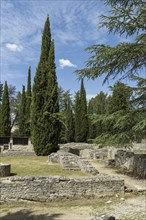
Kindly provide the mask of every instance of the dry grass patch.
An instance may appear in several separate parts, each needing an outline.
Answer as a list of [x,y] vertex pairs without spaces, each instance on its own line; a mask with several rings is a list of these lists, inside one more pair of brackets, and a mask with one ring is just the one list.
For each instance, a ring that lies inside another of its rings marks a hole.
[[10,157],[1,157],[1,160],[0,160],[2,163],[6,163],[11,164],[11,175],[24,176],[45,176],[58,175],[74,177],[81,177],[90,176],[87,174],[83,173],[80,171],[67,171],[63,170],[61,166],[57,164],[48,164],[48,157],[46,156],[14,156]]

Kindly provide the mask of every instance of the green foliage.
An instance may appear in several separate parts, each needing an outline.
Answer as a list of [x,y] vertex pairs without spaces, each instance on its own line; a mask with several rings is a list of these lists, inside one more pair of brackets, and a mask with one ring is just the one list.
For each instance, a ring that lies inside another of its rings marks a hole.
[[1,130],[2,126],[1,128],[2,124],[1,126],[2,118],[1,120],[2,115],[1,114],[1,106],[2,102],[1,104],[2,100],[3,88],[3,84],[0,83],[0,137],[1,135],[2,130],[1,132]]
[[55,60],[54,47],[54,43],[51,39],[51,37],[49,17],[47,17],[44,28],[42,39],[42,43],[40,59],[34,80],[32,99],[31,127],[32,138],[34,149],[37,155],[47,155],[55,151],[57,151],[58,147],[58,143],[60,134],[60,122],[58,116],[59,110],[58,93],[58,89],[56,73]]
[[75,130],[74,125],[74,120],[73,113],[71,107],[71,100],[68,98],[67,108],[65,113],[66,117],[66,138],[67,142],[73,142],[74,140],[74,131],[75,133],[74,128]]
[[80,106],[80,95],[79,90],[76,94],[75,99],[75,140],[76,142],[80,142],[80,111],[81,113]]
[[16,123],[18,114],[17,102],[16,91],[16,87],[12,85],[10,85],[8,86],[9,96],[10,110],[11,124],[11,130],[13,126],[15,123]]
[[1,133],[0,135],[3,136],[10,136],[11,130],[11,126],[10,111],[9,95],[8,89],[7,82],[5,82],[3,95],[2,99],[1,114],[1,124],[0,122],[1,127],[0,129]]
[[26,135],[26,98],[25,87],[23,84],[22,89],[22,94],[20,104],[19,106],[18,119],[19,133],[21,137],[25,137]]
[[88,133],[88,122],[87,109],[86,92],[84,87],[83,78],[81,81],[81,86],[80,91],[76,94],[75,109],[75,138],[76,142],[85,142],[87,141]]
[[3,85],[4,84],[0,83],[0,105],[2,101],[3,89]]
[[111,6],[111,10],[109,11],[110,15],[109,16],[103,15],[100,16],[102,20],[98,28],[106,27],[110,33],[111,32],[121,35],[126,34],[126,36],[135,36],[135,41],[131,43],[120,43],[114,47],[107,45],[100,44],[94,45],[85,50],[89,51],[92,55],[87,62],[86,68],[76,71],[81,77],[85,76],[93,79],[98,77],[106,73],[106,76],[104,82],[111,78],[115,78],[121,74],[121,78],[125,78],[137,73],[141,68],[145,67],[146,47],[146,33],[145,35],[146,27],[146,9],[145,4],[146,4],[143,0],[135,1],[128,0],[126,1],[106,0],[105,2]]
[[27,84],[26,99],[26,111],[25,115],[26,119],[25,124],[26,122],[26,130],[25,128],[26,132],[26,136],[30,136],[30,117],[31,103],[31,95],[32,97],[31,90],[31,69],[29,66],[28,73],[28,79]]
[[126,86],[124,83],[118,82],[112,87],[110,87],[112,91],[113,92],[110,100],[108,104],[108,111],[109,113],[113,113],[117,111],[122,110],[126,112],[128,111],[130,107],[129,102],[131,94],[131,90],[130,87]]
[[96,143],[104,145],[113,145],[118,147],[130,145],[135,138],[135,136],[133,130],[133,128],[137,122],[138,120],[133,111],[133,108],[131,107],[130,98],[132,93],[130,88],[124,84],[120,82],[117,82],[112,88],[111,86],[112,92],[112,94],[110,98],[107,103],[108,107],[107,108],[108,110],[106,114],[96,114],[92,120],[92,124],[95,124],[97,130],[96,137],[94,140]]

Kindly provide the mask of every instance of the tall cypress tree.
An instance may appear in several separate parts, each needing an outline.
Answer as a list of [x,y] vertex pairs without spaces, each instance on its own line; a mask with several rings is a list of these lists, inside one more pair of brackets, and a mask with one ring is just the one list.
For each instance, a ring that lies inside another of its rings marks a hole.
[[94,112],[94,108],[93,103],[94,99],[93,98],[89,101],[88,108],[88,116],[89,114],[88,119],[88,130],[89,128],[88,133],[88,138],[91,139],[95,138],[96,136],[96,124],[93,124],[92,122],[93,118],[92,120]]
[[31,102],[31,67],[29,67],[28,72],[28,78],[27,85],[26,100],[26,111],[25,115],[26,119],[26,135],[29,136],[30,136],[30,116]]
[[88,122],[87,109],[86,92],[84,87],[83,78],[81,81],[81,85],[79,93],[78,92],[76,96],[75,109],[75,136],[76,142],[85,142],[87,141],[88,131]]
[[1,135],[4,136],[10,136],[11,130],[11,125],[10,112],[9,97],[7,82],[5,82],[4,91],[2,99],[1,114]]
[[55,67],[54,43],[55,42],[51,41],[51,37],[49,17],[47,17],[44,28],[42,39],[42,43],[40,59],[34,80],[32,100],[31,126],[32,138],[34,149],[37,155],[47,155],[54,151],[58,150],[58,142],[59,134],[60,130],[59,121],[57,117],[57,113],[59,112],[58,96],[58,88]]
[[86,93],[84,86],[83,79],[81,81],[80,96],[80,100],[81,110],[80,115],[81,119],[80,121],[81,125],[80,136],[81,139],[80,140],[81,142],[85,142],[87,141],[88,131],[88,123],[87,108]]
[[59,110],[58,90],[57,78],[56,73],[55,59],[54,46],[54,41],[52,41],[51,44],[47,66],[47,79],[46,98],[44,105],[44,110],[43,114],[44,122],[44,130],[43,137],[44,143],[43,154],[49,154],[58,150],[58,144],[59,140],[60,128],[61,124],[60,124],[58,116]]
[[79,90],[76,94],[75,99],[75,140],[76,142],[80,142],[80,95]]
[[22,89],[22,93],[20,105],[19,107],[18,118],[19,132],[21,137],[27,136],[26,135],[26,98],[25,87],[23,84]]
[[67,108],[65,113],[66,117],[66,138],[67,142],[73,142],[74,140],[74,122],[73,113],[71,107],[71,100],[68,98]]
[[1,111],[1,106],[2,102],[1,104],[2,100],[3,88],[3,84],[0,83],[0,137],[2,134],[2,127],[1,122],[2,124],[2,119],[1,116],[2,118]]

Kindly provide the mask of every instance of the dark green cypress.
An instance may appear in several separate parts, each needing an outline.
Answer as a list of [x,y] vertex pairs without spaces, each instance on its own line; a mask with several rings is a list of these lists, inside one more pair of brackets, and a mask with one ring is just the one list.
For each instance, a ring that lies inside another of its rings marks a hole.
[[22,89],[22,94],[19,108],[18,117],[19,133],[21,137],[25,137],[26,135],[26,98],[25,87],[23,84]]
[[75,140],[76,142],[80,142],[80,106],[81,108],[80,103],[80,95],[79,90],[76,94],[75,99]]
[[54,46],[54,41],[51,42],[51,37],[49,17],[47,17],[44,28],[42,39],[42,43],[40,61],[36,73],[34,80],[32,100],[31,126],[32,138],[34,149],[37,155],[47,155],[54,151],[58,150],[58,141],[60,130],[60,126],[57,114],[59,112],[58,95],[58,89],[56,73],[55,61]]
[[10,111],[9,96],[7,82],[5,82],[4,90],[2,99],[1,114],[1,135],[4,136],[10,136],[11,130],[11,126]]
[[75,138],[76,142],[85,142],[87,141],[88,133],[88,122],[87,109],[86,92],[84,87],[83,78],[81,81],[81,87],[79,93],[78,92],[76,96],[75,109]]
[[88,131],[88,123],[87,108],[86,93],[84,86],[83,79],[81,81],[80,96],[80,106],[81,104],[80,110],[81,108],[80,117],[81,117],[80,121],[81,125],[79,126],[81,126],[80,135],[80,142],[85,142],[87,141]]
[[67,108],[65,113],[66,117],[66,138],[67,142],[73,142],[74,140],[74,121],[73,114],[71,106],[71,100],[68,98]]
[[129,109],[129,101],[131,93],[131,91],[130,87],[126,86],[124,83],[118,82],[112,87],[111,86],[111,91],[112,89],[113,93],[110,100],[108,104],[108,110],[110,114],[120,110],[124,110],[122,111],[127,112]]
[[43,137],[44,142],[43,155],[45,155],[49,154],[58,150],[58,145],[60,133],[60,128],[61,124],[60,124],[58,116],[59,110],[58,90],[57,78],[56,73],[55,59],[54,44],[54,40],[53,42],[52,40],[49,54],[49,58],[47,68],[47,81],[46,98],[44,106],[43,119],[44,117],[44,130]]
[[2,124],[2,119],[1,116],[2,118],[1,112],[1,108],[2,102],[1,104],[2,100],[3,88],[3,84],[0,83],[0,137],[2,134],[2,127],[1,122]]
[[92,117],[93,119],[94,110],[93,103],[94,99],[92,99],[89,101],[88,108],[88,116],[89,114],[88,119],[88,128],[89,126],[88,135],[88,139],[94,139],[96,136],[96,124],[93,124],[92,120],[93,121]]
[[31,102],[31,67],[29,67],[28,72],[28,78],[27,85],[26,100],[26,111],[25,115],[26,119],[26,136],[30,136],[30,116]]
[[34,148],[35,151],[37,155],[41,155],[42,147],[45,147],[44,142],[44,140],[42,139],[44,131],[43,115],[46,91],[47,84],[46,69],[48,62],[50,48],[51,42],[50,26],[49,17],[47,17],[44,27],[44,29],[42,37],[42,42],[40,59],[36,72],[34,79],[34,81],[32,93],[32,101],[31,120],[31,135]]

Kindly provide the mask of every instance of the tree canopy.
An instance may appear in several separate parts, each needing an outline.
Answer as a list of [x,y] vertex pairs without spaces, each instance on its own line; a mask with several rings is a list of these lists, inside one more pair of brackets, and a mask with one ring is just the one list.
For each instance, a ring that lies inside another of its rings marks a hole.
[[86,67],[83,69],[75,71],[82,77],[85,76],[89,78],[94,79],[104,74],[105,74],[104,83],[110,78],[115,78],[120,76],[121,79],[127,77],[129,77],[134,74],[138,74],[140,70],[144,70],[146,63],[146,2],[142,0],[124,0],[126,1],[120,0],[105,0],[105,3],[111,6],[111,10],[109,11],[110,15],[100,15],[101,21],[98,28],[106,27],[109,33],[119,34],[120,36],[123,35],[127,37],[129,36],[133,37],[132,41],[120,43],[115,46],[113,46],[102,44],[93,45],[85,49],[90,52],[92,55],[86,63]]

